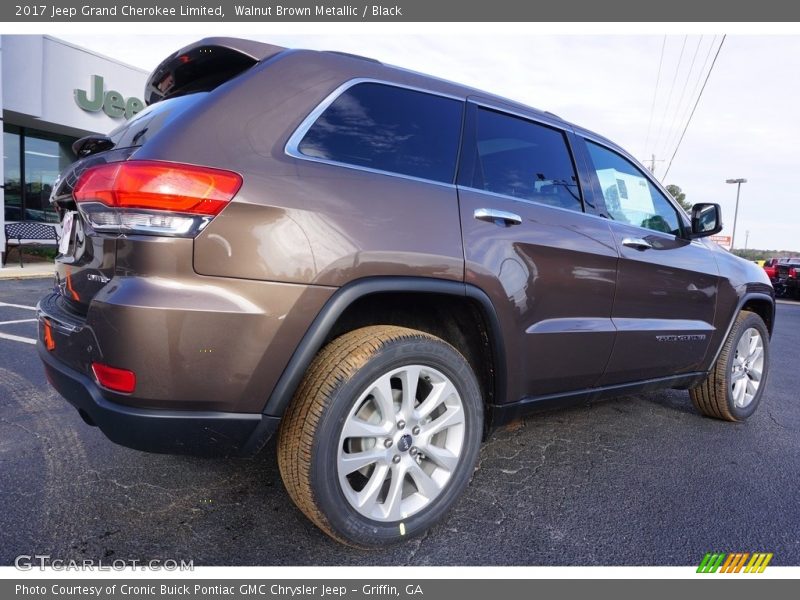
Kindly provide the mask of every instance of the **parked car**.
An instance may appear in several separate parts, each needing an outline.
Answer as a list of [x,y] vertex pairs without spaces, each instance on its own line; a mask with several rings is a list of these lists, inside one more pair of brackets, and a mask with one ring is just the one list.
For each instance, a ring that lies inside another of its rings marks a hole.
[[764,262],[763,267],[770,280],[773,284],[776,277],[776,271],[777,265],[780,259],[778,258],[770,258]]
[[778,261],[775,269],[776,273],[773,282],[774,287],[777,295],[781,297],[786,296],[800,300],[800,280],[798,276],[800,273],[800,258],[786,258]]
[[699,203],[686,215],[652,175],[614,142],[553,115],[474,89],[338,52],[301,51],[237,39],[211,38],[187,46],[166,59],[150,76],[145,92],[150,106],[108,136],[93,136],[75,143],[79,160],[62,174],[52,199],[64,214],[65,240],[57,264],[57,288],[39,302],[39,350],[49,381],[82,415],[118,444],[156,452],[254,453],[276,432],[278,462],[287,490],[299,509],[332,538],[364,548],[419,535],[441,519],[467,486],[486,432],[532,410],[664,388],[686,389],[701,414],[730,421],[747,420],[762,401],[769,365],[769,341],[774,322],[773,288],[763,270],[707,241],[722,228],[719,205]]

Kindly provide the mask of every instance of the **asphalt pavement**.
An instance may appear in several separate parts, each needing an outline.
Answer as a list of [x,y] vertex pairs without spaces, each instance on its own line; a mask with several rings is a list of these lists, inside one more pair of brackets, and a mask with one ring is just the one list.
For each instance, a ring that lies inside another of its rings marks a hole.
[[360,551],[341,546],[324,536],[293,506],[282,485],[276,462],[274,441],[252,459],[206,459],[148,454],[116,446],[89,425],[47,385],[32,340],[37,335],[32,308],[51,284],[48,280],[0,281],[0,565],[11,565],[19,554],[47,554],[60,559],[193,560],[196,565],[697,565],[706,552],[773,552],[772,565],[800,565],[800,403],[798,399],[800,304],[779,303],[767,391],[757,412],[747,423],[733,424],[700,417],[684,390],[648,393],[535,416],[492,435],[481,450],[479,466],[466,493],[445,521],[420,538],[382,550]]

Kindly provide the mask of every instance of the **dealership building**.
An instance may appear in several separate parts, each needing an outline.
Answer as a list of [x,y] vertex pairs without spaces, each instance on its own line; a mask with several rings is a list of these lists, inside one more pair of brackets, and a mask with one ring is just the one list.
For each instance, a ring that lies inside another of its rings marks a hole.
[[[49,36],[37,35],[1,35],[0,40],[0,77],[3,127],[1,175],[3,183],[0,195],[0,217],[4,223],[19,221],[39,221],[57,223],[58,219],[48,201],[53,182],[62,169],[76,159],[70,147],[76,139],[92,133],[107,134],[144,106],[141,99],[148,72]],[[0,251],[4,249],[4,228],[0,227]]]

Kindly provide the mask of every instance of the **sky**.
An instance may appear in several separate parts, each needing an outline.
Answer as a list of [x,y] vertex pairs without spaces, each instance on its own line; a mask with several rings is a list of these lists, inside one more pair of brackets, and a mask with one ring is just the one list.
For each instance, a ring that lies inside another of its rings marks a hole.
[[[664,175],[723,35],[577,35],[461,34],[448,30],[446,35],[427,33],[248,35],[242,36],[288,47],[336,50],[372,57],[382,61],[470,85],[553,113],[614,140],[648,166],[655,154],[655,174],[662,183],[680,185],[689,202],[715,202],[722,205],[725,235],[732,234],[737,186],[724,183],[727,178],[747,178],[742,186],[734,247],[800,251],[800,220],[797,216],[794,179],[800,172],[800,153],[796,148],[800,132],[800,35],[727,35],[666,179]],[[189,35],[95,35],[60,33],[56,37],[149,71],[176,49],[216,32],[212,28]]]

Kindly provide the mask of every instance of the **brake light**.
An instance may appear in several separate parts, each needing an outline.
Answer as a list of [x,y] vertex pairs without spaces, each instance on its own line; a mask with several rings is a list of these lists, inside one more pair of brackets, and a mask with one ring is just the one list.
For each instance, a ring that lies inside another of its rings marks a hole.
[[87,169],[80,177],[72,193],[78,208],[94,229],[101,231],[131,232],[160,235],[194,236],[229,203],[241,187],[242,179],[237,173],[212,168],[157,161],[138,161],[132,160],[100,165]]
[[114,391],[125,393],[133,393],[136,383],[136,377],[134,372],[129,370],[113,367],[100,363],[92,362],[92,370],[99,384],[104,387]]
[[796,278],[797,277],[797,273],[796,268],[792,267],[790,267],[788,273],[788,277],[792,278]]

